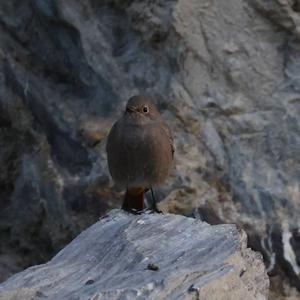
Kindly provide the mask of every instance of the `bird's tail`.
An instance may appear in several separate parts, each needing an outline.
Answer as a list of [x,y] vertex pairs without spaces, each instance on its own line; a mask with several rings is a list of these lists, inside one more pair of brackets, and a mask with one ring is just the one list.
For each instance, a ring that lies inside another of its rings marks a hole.
[[122,207],[122,209],[127,210],[135,210],[140,211],[144,209],[144,195],[145,191],[144,188],[131,188],[126,191]]

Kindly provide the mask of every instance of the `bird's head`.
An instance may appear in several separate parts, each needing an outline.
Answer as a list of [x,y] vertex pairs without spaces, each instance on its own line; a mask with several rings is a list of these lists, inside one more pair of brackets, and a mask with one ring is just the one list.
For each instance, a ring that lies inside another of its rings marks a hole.
[[142,117],[143,116],[152,120],[154,120],[160,117],[160,114],[157,109],[155,105],[152,101],[152,100],[144,96],[132,96],[128,101],[126,106],[125,115]]

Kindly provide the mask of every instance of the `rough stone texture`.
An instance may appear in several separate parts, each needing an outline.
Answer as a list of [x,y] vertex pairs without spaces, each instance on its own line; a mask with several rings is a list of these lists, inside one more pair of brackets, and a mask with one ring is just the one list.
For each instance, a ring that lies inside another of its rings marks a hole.
[[299,214],[300,142],[299,94],[300,90],[300,5],[298,0],[215,0],[129,0],[125,1],[111,0],[101,1],[14,0],[1,2],[0,9],[0,272],[2,279],[27,266],[46,261],[84,228],[91,224],[110,207],[118,206],[121,194],[112,188],[107,169],[104,150],[105,137],[111,123],[121,112],[128,97],[138,93],[148,94],[154,98],[174,132],[176,145],[176,166],[169,182],[156,192],[162,208],[172,212],[196,216],[211,223],[236,223],[247,231],[251,247],[262,252],[272,281],[272,289],[279,297],[290,296],[300,297],[296,290],[300,290]]
[[[32,267],[10,278],[0,286],[0,300],[62,299],[99,299],[104,300],[123,299],[210,299],[236,300],[267,299],[269,283],[261,255],[247,248],[246,234],[238,231],[235,225],[218,225],[212,226],[198,220],[181,216],[171,215],[145,214],[137,216],[116,210],[89,228],[81,234],[46,264]],[[155,265],[157,270],[150,269],[149,264]]]

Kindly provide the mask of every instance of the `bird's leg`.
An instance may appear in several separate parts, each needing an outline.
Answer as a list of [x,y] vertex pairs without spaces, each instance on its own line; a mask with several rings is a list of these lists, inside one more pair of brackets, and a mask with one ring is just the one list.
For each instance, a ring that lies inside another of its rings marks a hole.
[[151,195],[153,203],[156,203],[154,194],[153,189],[151,186],[150,191],[151,191]]
[[151,210],[154,212],[158,213],[162,213],[162,211],[160,211],[157,207],[157,206],[154,193],[152,186],[150,189],[151,192],[152,204]]

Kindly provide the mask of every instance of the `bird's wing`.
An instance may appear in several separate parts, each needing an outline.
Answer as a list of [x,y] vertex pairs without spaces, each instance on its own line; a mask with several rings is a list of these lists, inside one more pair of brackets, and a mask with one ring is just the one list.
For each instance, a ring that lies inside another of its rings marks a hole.
[[174,155],[175,149],[174,145],[174,141],[172,133],[170,129],[166,123],[164,122],[163,121],[162,127],[169,140],[170,145],[172,153],[172,158]]

